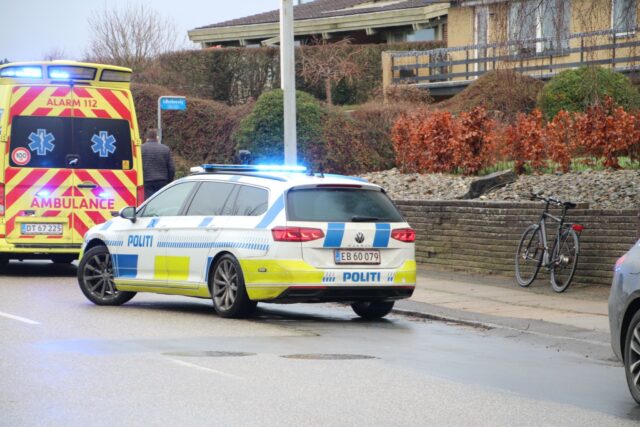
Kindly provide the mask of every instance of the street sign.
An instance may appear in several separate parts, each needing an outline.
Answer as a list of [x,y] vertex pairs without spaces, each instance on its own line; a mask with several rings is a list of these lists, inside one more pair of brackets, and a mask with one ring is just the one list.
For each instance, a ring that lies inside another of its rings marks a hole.
[[160,108],[163,110],[186,110],[187,106],[186,97],[174,97],[164,96],[160,98]]
[[187,109],[187,102],[185,97],[177,96],[162,96],[158,98],[158,125],[157,129],[158,135],[158,142],[162,143],[162,111],[165,110],[183,111]]

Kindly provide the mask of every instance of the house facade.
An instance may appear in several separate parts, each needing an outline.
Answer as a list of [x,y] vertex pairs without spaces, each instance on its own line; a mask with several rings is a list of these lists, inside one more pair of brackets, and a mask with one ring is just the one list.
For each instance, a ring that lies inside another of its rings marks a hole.
[[[305,43],[313,39],[322,38],[330,42],[349,38],[352,43],[387,43],[413,41],[446,40],[447,34],[447,15],[450,2],[438,0],[315,0],[294,5],[294,30],[296,42]],[[215,47],[266,46],[279,44],[279,9],[273,11],[214,24],[194,29],[188,32],[189,39],[205,48]]]
[[605,66],[623,72],[635,72],[640,65],[640,39],[638,31],[639,0],[453,0],[448,13],[448,48],[430,51],[407,53],[392,53],[385,55],[384,64],[385,85],[403,83],[427,86],[436,95],[447,96],[456,93],[485,72],[496,69],[511,69],[543,79],[548,79],[562,70],[587,65]]

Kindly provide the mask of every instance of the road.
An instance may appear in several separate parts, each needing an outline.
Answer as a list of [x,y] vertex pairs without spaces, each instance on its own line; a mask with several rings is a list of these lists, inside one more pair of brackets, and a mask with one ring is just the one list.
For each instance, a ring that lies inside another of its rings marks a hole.
[[596,360],[507,331],[431,321],[396,314],[380,322],[365,322],[356,318],[350,309],[337,305],[264,305],[252,320],[227,320],[216,317],[208,300],[140,294],[123,307],[97,307],[88,302],[77,287],[74,266],[58,266],[48,263],[11,263],[0,277],[0,426],[275,425],[309,426],[348,425],[376,426],[475,425],[638,426],[640,411],[627,392],[622,368],[613,361]]

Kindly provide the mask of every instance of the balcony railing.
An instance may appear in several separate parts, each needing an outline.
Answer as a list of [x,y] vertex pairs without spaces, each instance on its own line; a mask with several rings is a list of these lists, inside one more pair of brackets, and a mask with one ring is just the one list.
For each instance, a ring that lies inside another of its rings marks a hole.
[[589,65],[606,66],[619,71],[632,71],[640,69],[640,40],[638,36],[637,28],[622,35],[618,32],[610,30],[596,31],[572,34],[563,39],[540,38],[528,40],[474,45],[436,49],[427,51],[388,52],[383,65],[387,66],[385,84],[409,84],[426,86],[431,88],[444,87],[455,85],[462,86],[491,70],[509,69],[539,78],[549,78],[562,70]]

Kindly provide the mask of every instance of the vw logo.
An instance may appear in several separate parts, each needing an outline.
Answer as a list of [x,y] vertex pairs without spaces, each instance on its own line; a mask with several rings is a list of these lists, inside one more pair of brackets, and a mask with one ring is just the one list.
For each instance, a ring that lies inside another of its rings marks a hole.
[[364,242],[365,238],[364,234],[360,232],[358,233],[357,233],[355,237],[355,241],[360,244]]

